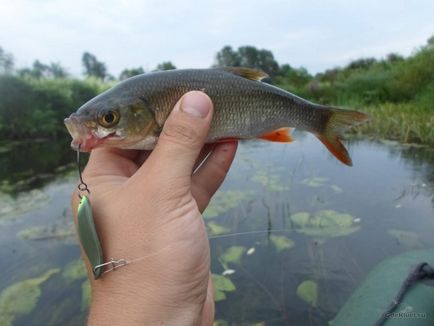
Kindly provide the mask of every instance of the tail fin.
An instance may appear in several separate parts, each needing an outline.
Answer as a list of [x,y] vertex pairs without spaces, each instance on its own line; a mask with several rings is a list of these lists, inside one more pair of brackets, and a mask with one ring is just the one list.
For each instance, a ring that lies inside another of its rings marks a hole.
[[315,133],[318,138],[337,159],[348,166],[352,166],[352,161],[345,147],[341,142],[341,138],[343,130],[368,120],[370,118],[365,114],[357,111],[345,110],[333,107],[322,107],[322,109],[328,110],[330,114],[325,126],[321,133]]

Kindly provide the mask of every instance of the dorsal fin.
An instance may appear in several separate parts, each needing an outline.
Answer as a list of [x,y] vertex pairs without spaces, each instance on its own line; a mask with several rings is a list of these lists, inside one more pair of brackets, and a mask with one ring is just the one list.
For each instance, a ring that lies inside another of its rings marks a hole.
[[221,69],[226,71],[244,78],[256,81],[261,81],[264,79],[269,78],[269,75],[264,72],[263,71],[251,68],[241,67],[223,67],[219,69]]

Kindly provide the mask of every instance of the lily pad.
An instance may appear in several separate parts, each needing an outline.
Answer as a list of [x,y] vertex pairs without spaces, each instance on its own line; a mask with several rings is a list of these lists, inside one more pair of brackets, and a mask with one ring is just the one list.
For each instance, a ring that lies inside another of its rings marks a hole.
[[90,305],[91,295],[91,288],[89,280],[87,280],[83,282],[81,286],[82,291],[81,306],[81,311],[86,311]]
[[82,260],[83,259],[78,259],[69,263],[68,263],[62,273],[62,277],[69,283],[74,282],[72,281],[83,279],[87,277],[87,272],[84,264]]
[[35,307],[41,294],[41,290],[40,286],[52,276],[60,271],[60,269],[57,268],[49,270],[45,273],[37,278],[33,278],[18,282],[11,285],[5,289],[0,293],[0,325],[5,326],[12,326],[15,319],[32,311]]
[[293,224],[296,231],[315,238],[326,238],[346,236],[357,231],[360,227],[354,222],[354,218],[352,215],[344,213],[340,213],[333,210],[322,210],[313,215],[306,212],[300,212],[290,216],[290,222]]
[[0,209],[0,224],[5,224],[5,221],[9,220],[13,220],[20,215],[45,205],[49,202],[50,198],[47,194],[40,190],[35,189],[27,192],[23,192],[14,197],[10,195],[4,193],[0,193],[0,200],[1,204]]
[[18,236],[24,240],[50,240],[48,239],[63,240],[67,238],[75,237],[75,229],[72,223],[68,223],[70,224],[64,225],[55,224],[47,226],[37,226],[29,227],[18,232]]
[[329,187],[336,193],[341,193],[343,192],[342,188],[334,184]]
[[215,302],[222,301],[226,299],[226,295],[225,292],[214,289],[214,300]]
[[242,246],[234,246],[230,247],[219,257],[222,264],[225,268],[226,269],[228,269],[228,263],[231,263],[239,265],[241,264],[241,258],[244,253],[246,250],[246,248]]
[[207,223],[207,227],[209,231],[208,233],[212,236],[217,235],[226,234],[231,231],[230,230],[230,229],[223,226],[219,224],[214,221],[211,221]]
[[252,197],[253,192],[249,191],[227,190],[228,191],[219,191],[215,194],[203,215],[205,219],[213,218],[218,216],[240,205],[243,201],[248,199]]
[[236,288],[232,281],[228,278],[224,276],[216,274],[212,274],[212,278],[214,290],[214,297],[215,301],[220,301],[226,299],[226,293],[224,292],[231,292],[236,290]]
[[317,307],[318,291],[318,287],[317,283],[311,280],[307,280],[303,282],[297,287],[297,296],[309,304],[313,307]]
[[319,177],[311,176],[313,177],[306,178],[301,181],[302,184],[309,187],[316,188],[324,186],[324,185],[328,180],[328,178],[323,177]]
[[389,235],[395,238],[399,245],[402,245],[410,249],[418,249],[423,248],[423,245],[419,238],[417,234],[413,232],[395,229],[391,229],[387,231]]
[[275,247],[278,252],[280,252],[291,248],[294,246],[294,242],[290,239],[284,236],[271,235],[270,238],[271,241]]
[[279,175],[272,173],[268,173],[265,171],[259,171],[259,173],[253,176],[251,180],[262,185],[271,191],[278,191],[276,192],[289,190],[289,185],[282,184],[281,179],[282,179]]

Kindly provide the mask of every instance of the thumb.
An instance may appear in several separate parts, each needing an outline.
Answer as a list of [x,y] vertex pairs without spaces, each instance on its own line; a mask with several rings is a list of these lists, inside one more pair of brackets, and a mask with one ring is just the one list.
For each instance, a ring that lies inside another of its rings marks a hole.
[[146,162],[151,164],[168,177],[190,177],[194,166],[201,149],[205,143],[211,123],[213,108],[212,100],[204,93],[199,91],[193,91],[184,95],[175,106],[165,123],[157,144],[154,150]]

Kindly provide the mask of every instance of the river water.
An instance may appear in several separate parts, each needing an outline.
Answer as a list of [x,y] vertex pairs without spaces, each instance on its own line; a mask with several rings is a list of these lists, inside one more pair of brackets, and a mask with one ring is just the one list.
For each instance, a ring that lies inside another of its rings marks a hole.
[[[230,173],[204,215],[209,230],[212,255],[212,270],[217,290],[216,319],[220,325],[325,325],[334,318],[351,294],[377,264],[387,258],[407,251],[434,247],[434,148],[406,146],[391,142],[351,141],[348,146],[355,165],[351,169],[334,160],[314,137],[300,135],[297,142],[285,144],[258,141],[242,143]],[[79,257],[79,249],[75,239],[69,206],[70,195],[77,181],[73,163],[76,155],[62,142],[16,144],[0,151],[0,325],[84,325],[89,299],[89,289]]]

